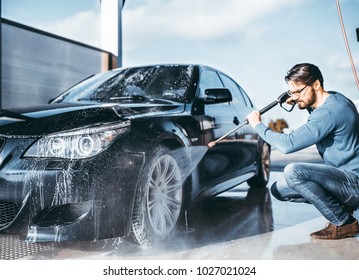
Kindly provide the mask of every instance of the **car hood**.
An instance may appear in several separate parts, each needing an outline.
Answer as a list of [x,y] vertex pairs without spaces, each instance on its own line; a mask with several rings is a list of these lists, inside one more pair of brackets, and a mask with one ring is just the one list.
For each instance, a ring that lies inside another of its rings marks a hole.
[[6,110],[0,110],[0,135],[9,137],[14,136],[38,136],[84,127],[106,123],[143,117],[171,114],[179,113],[184,111],[185,104],[174,103],[172,104],[97,104],[79,104],[57,103],[55,104],[48,104],[24,108],[18,108]]

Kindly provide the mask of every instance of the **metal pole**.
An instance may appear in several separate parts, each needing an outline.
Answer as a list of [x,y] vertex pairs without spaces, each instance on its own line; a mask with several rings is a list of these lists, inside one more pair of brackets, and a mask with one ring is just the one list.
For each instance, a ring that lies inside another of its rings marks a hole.
[[350,49],[345,29],[341,11],[340,6],[339,0],[336,0],[337,9],[341,27],[347,52],[350,62],[351,66],[354,76],[355,82],[359,91],[359,79],[356,70],[355,66]]
[[[0,110],[2,107],[2,21],[0,23]],[[2,1],[0,0],[0,18],[2,19]]]
[[123,0],[118,0],[118,14],[117,12],[118,20],[118,42],[117,46],[118,48],[117,63],[117,67],[122,67],[122,14]]
[[[113,53],[117,52],[117,57],[116,61],[117,67],[122,67],[122,11],[125,1],[123,0],[100,0],[102,13],[102,42],[103,46],[106,45],[105,48]],[[104,41],[104,32],[110,32],[111,38],[116,41],[108,41],[106,38]],[[104,19],[109,19],[111,23],[107,22],[104,26]],[[105,10],[106,16],[104,13]]]

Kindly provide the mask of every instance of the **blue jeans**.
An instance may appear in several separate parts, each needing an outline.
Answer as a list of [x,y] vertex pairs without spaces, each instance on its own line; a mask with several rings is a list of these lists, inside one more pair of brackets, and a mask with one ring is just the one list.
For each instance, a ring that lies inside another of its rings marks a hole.
[[345,205],[355,207],[359,206],[359,178],[356,174],[323,164],[303,163],[291,163],[284,168],[284,180],[275,182],[271,189],[273,196],[280,200],[298,202],[304,202],[313,204],[329,222],[337,226],[344,224],[349,219],[349,212],[342,206]]

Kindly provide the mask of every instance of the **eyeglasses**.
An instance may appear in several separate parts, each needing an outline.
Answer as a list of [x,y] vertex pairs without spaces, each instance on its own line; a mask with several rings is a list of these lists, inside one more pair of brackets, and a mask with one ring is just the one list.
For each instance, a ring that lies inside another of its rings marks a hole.
[[308,86],[307,84],[305,87],[299,90],[292,92],[289,90],[287,91],[289,92],[287,92],[289,96],[297,95],[301,95],[301,94]]

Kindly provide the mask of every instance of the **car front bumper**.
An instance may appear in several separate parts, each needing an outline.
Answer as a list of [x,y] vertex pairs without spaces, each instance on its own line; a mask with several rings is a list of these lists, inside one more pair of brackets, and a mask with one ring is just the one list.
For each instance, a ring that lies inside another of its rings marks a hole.
[[47,241],[57,242],[69,240],[87,240],[108,238],[128,235],[130,230],[133,201],[139,176],[144,162],[144,153],[128,153],[116,154],[110,149],[95,157],[79,161],[52,159],[22,158],[22,149],[10,149],[4,148],[1,153],[0,174],[0,232],[20,235],[32,242]]

